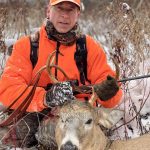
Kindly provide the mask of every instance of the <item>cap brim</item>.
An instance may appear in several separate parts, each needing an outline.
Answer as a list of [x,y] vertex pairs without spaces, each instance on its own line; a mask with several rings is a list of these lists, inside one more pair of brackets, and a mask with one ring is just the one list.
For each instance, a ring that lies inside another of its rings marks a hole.
[[72,0],[58,0],[50,4],[52,5],[52,6],[62,2],[71,2],[75,4],[80,8],[80,5],[74,1]]

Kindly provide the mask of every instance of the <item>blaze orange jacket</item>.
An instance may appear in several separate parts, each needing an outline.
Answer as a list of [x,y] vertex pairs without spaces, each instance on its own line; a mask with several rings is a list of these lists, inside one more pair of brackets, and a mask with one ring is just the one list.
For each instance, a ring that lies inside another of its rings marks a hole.
[[[3,105],[7,107],[13,102],[15,98],[19,96],[20,94],[27,86],[40,68],[46,64],[46,61],[50,53],[52,53],[56,48],[56,42],[48,39],[44,25],[40,31],[39,47],[38,58],[38,62],[33,70],[32,64],[30,60],[30,42],[29,37],[24,37],[17,41],[14,45],[12,54],[7,61],[6,66],[0,80],[0,101]],[[91,82],[91,84],[99,83],[106,79],[107,75],[115,76],[115,74],[109,66],[107,62],[105,54],[103,50],[91,37],[87,35],[86,38],[87,49],[88,53],[87,60],[87,72],[88,78]],[[72,80],[77,79],[79,82],[80,78],[79,71],[76,65],[74,58],[74,54],[76,50],[76,44],[71,46],[67,46],[61,45],[59,49],[63,56],[58,54],[58,66],[60,66]],[[43,87],[46,87],[48,83],[52,83],[46,71],[43,71],[41,76],[32,101],[27,110],[29,112],[42,111],[45,107],[43,103],[43,99],[46,92]],[[103,101],[99,100],[100,104],[101,104],[105,107],[113,107],[118,104],[120,100],[122,95],[122,91],[120,89],[114,97],[107,101]],[[18,106],[31,90],[31,86],[12,108],[14,109]],[[58,70],[58,81],[66,81],[65,77]]]

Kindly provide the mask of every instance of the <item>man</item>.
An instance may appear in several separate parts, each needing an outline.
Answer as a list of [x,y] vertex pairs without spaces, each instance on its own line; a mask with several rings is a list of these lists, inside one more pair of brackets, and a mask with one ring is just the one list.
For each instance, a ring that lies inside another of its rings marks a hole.
[[[80,86],[81,85],[80,74],[74,59],[74,55],[76,51],[76,40],[81,36],[78,32],[78,20],[80,15],[80,11],[81,7],[80,0],[50,0],[47,17],[48,17],[46,24],[41,27],[40,32],[39,39],[38,60],[34,68],[31,62],[30,57],[30,42],[29,37],[24,37],[17,41],[13,48],[12,54],[7,62],[4,72],[0,80],[0,101],[4,106],[8,107],[16,97],[18,97],[30,82],[41,67],[45,65],[49,54],[56,50],[56,59],[55,64],[64,70],[71,80],[78,80]],[[113,107],[117,105],[120,101],[122,95],[122,91],[118,88],[117,89],[118,85],[114,78],[115,74],[107,63],[105,54],[103,50],[90,36],[86,35],[87,59],[87,78],[91,84],[102,83],[103,87],[99,93],[97,93],[99,97],[98,102],[105,107]],[[51,73],[55,74],[57,79],[62,82],[53,85],[49,90],[45,90],[48,84],[52,83],[46,71],[43,71],[41,76],[33,98],[28,108],[27,107],[27,112],[39,112],[47,108],[51,108],[60,105],[69,100],[74,99],[72,88],[70,82],[66,82],[66,78],[58,71],[55,68]],[[19,99],[12,108],[16,109],[17,107],[23,100],[31,90],[32,86],[30,86],[26,92]],[[77,96],[83,99],[82,94]],[[90,84],[87,80],[85,84]],[[107,77],[108,75],[113,77]]]

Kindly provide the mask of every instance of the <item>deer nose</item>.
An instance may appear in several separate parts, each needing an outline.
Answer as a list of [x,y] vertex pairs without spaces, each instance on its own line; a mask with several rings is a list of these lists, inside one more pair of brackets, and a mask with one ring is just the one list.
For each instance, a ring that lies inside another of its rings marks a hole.
[[61,146],[60,150],[78,150],[77,146],[72,144],[72,143],[73,142],[69,141],[67,142]]

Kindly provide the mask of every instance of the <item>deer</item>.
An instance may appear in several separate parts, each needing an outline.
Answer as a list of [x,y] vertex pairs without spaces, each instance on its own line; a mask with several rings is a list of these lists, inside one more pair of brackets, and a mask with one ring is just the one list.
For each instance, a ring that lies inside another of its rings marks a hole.
[[116,109],[105,108],[101,107],[99,108],[95,108],[88,102],[82,102],[78,100],[73,100],[68,103],[64,104],[58,111],[57,109],[57,116],[54,121],[52,118],[48,118],[45,123],[41,125],[40,132],[42,138],[41,143],[45,143],[46,140],[47,142],[46,148],[50,146],[50,149],[54,149],[52,148],[55,144],[55,150],[111,150],[149,150],[150,148],[150,133],[148,133],[139,137],[134,139],[124,140],[120,140],[112,141],[106,137],[101,128],[100,129],[100,125],[104,127],[109,129],[111,128],[123,117],[124,113],[122,110]]
[[[96,87],[101,85],[94,85],[92,88],[92,95],[90,100],[83,102],[77,99],[70,101],[62,106],[51,112],[53,116],[49,116],[45,121],[44,119],[37,133],[37,138],[40,143],[44,145],[51,150],[142,150],[140,149],[146,150],[150,150],[150,132],[137,138],[128,140],[120,140],[112,141],[105,135],[100,126],[102,126],[108,129],[112,128],[124,115],[124,111],[116,108],[93,107],[93,104],[97,98],[97,95],[94,90]],[[55,78],[51,73],[50,68],[49,69],[50,77],[54,79],[54,82],[59,82]]]

